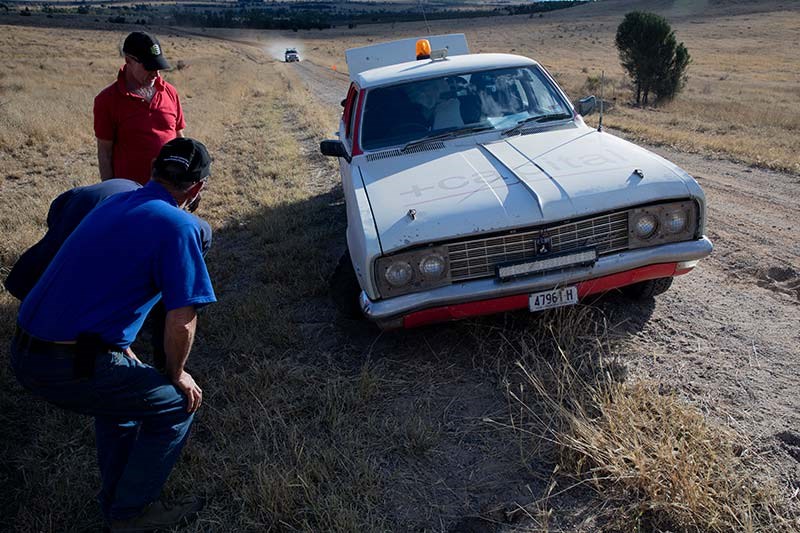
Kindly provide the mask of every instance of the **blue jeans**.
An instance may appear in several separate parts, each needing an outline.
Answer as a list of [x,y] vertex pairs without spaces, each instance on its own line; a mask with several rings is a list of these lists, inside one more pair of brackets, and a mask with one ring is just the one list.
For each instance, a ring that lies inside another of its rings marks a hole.
[[134,361],[120,352],[101,350],[95,355],[95,369],[92,378],[75,378],[74,355],[70,346],[36,352],[15,338],[11,347],[12,368],[20,383],[27,389],[59,407],[95,417],[97,456],[103,485],[98,497],[105,520],[123,520],[137,515],[148,504],[159,498],[162,488],[186,441],[194,414],[186,412],[187,400],[167,378],[150,366]]

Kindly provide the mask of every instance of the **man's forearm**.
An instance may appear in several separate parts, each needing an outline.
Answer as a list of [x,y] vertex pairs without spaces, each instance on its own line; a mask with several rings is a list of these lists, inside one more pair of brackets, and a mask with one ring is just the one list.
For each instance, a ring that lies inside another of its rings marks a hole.
[[164,346],[166,357],[166,375],[173,381],[179,378],[183,372],[186,361],[191,350],[196,328],[196,312],[194,306],[188,306],[168,311],[166,317],[164,340]]
[[108,141],[99,139],[97,140],[98,150],[98,164],[101,181],[105,181],[114,177],[113,164],[113,141]]

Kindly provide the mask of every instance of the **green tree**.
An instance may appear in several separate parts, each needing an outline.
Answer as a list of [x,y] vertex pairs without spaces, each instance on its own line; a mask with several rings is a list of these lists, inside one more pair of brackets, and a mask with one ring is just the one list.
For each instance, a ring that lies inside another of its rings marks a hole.
[[674,32],[665,18],[652,13],[635,11],[626,14],[616,33],[616,43],[622,65],[629,74],[635,85],[637,105],[648,105],[651,92],[657,101],[673,98],[683,87],[686,81],[686,70],[691,61],[691,56],[683,43],[677,43]]

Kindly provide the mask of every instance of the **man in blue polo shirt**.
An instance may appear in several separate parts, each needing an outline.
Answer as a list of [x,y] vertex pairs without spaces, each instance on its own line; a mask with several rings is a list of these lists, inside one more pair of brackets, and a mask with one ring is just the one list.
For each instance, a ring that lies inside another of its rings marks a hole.
[[[91,210],[107,198],[117,193],[135,190],[141,187],[137,182],[125,179],[110,179],[93,185],[76,187],[62,193],[52,202],[48,211],[47,222],[48,229],[43,238],[23,253],[14,265],[4,282],[4,286],[10,294],[20,300],[24,300],[48,266],[64,242]],[[165,363],[164,345],[164,325],[166,314],[163,303],[159,302],[150,312],[153,366],[163,371]],[[205,220],[195,218],[200,226],[203,252],[204,256],[210,248],[212,237],[211,227]],[[187,210],[194,211],[199,202],[199,197]]]
[[[160,492],[185,443],[194,414],[202,402],[202,390],[184,368],[194,337],[197,309],[216,300],[203,257],[200,223],[185,210],[198,199],[210,173],[210,158],[203,144],[190,139],[177,138],[165,145],[154,162],[152,180],[142,189],[113,195],[94,209],[68,238],[19,309],[17,330],[11,346],[12,367],[21,385],[59,407],[95,417],[98,459],[103,484],[98,499],[111,531],[140,531],[170,527],[193,518],[203,506],[202,498],[189,498],[171,506],[159,501]],[[161,297],[167,310],[165,332],[166,374],[123,354],[135,338],[148,312]]]

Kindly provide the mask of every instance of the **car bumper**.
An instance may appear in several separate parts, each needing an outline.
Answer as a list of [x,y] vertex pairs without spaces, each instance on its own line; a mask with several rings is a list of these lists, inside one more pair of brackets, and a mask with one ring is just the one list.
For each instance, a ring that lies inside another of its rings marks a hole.
[[689,272],[694,266],[694,262],[708,256],[714,247],[705,235],[702,239],[628,251],[599,258],[594,265],[538,275],[511,281],[502,282],[494,278],[475,280],[372,302],[363,291],[360,296],[360,305],[365,316],[386,328],[411,327],[432,323],[525,308],[528,304],[528,294],[561,286],[577,284],[579,297],[606,291],[650,279],[675,276]]

